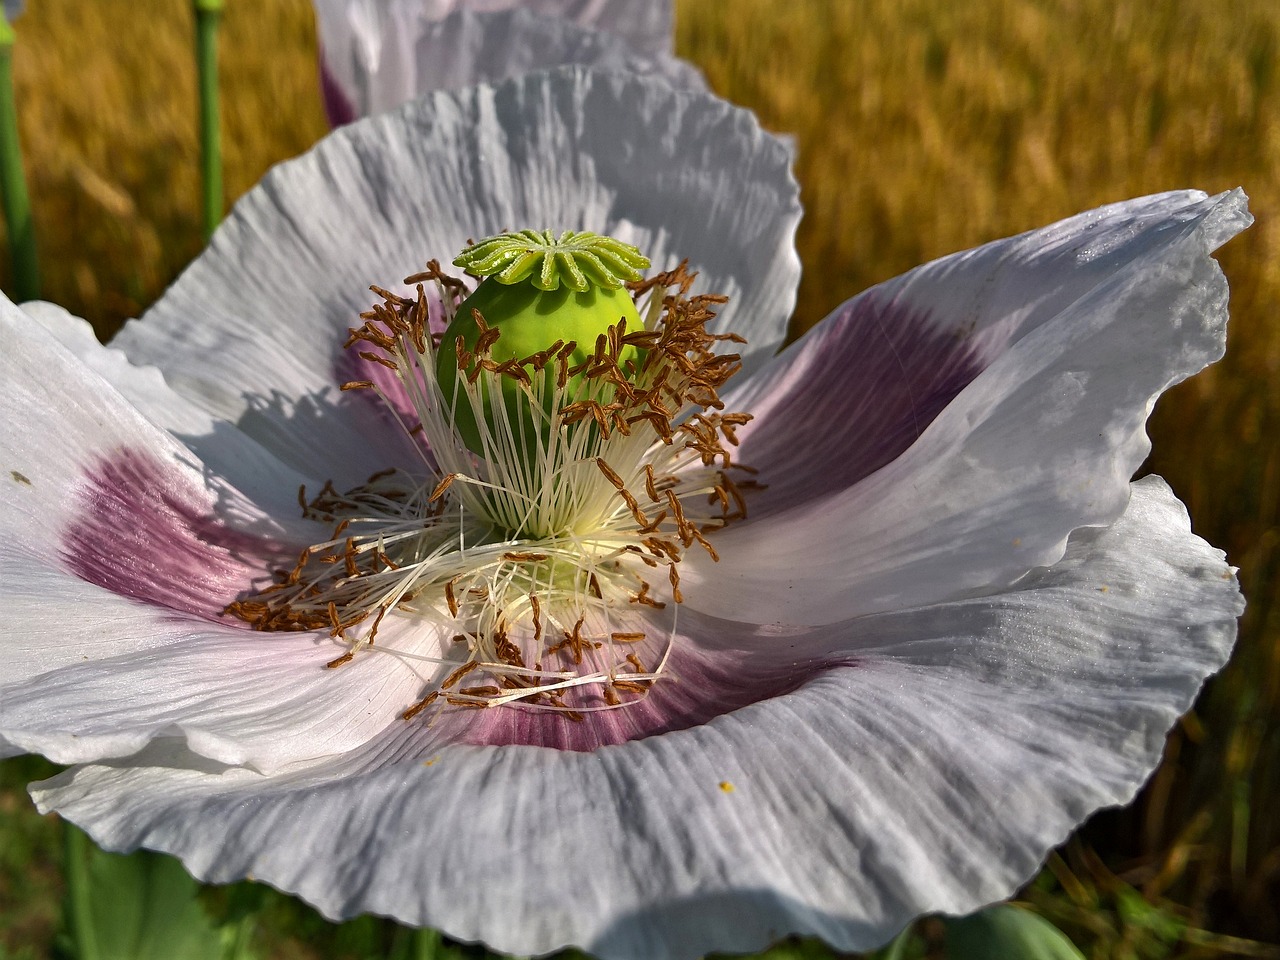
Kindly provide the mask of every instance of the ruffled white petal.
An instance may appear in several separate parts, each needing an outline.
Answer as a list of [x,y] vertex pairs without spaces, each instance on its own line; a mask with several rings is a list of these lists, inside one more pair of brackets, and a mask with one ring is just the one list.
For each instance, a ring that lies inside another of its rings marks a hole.
[[[265,577],[277,542],[287,543],[288,556],[328,527],[303,531],[296,502],[286,503],[279,524],[153,421],[177,433],[190,429],[209,438],[205,446],[246,480],[282,480],[279,466],[238,430],[206,433],[205,414],[171,394],[157,371],[134,368],[118,353],[99,346],[85,323],[45,303],[20,309],[0,300],[0,378],[10,392],[10,418],[0,440],[0,597],[7,615],[0,689],[0,756],[29,750],[68,764],[134,753],[155,737],[181,737],[193,751],[216,760],[266,770],[357,746],[388,726],[418,695],[435,665],[415,658],[440,654],[436,630],[390,620],[381,632],[382,649],[334,671],[324,665],[346,649],[307,634],[261,634],[219,614],[223,605]],[[279,492],[291,500],[287,475]]]
[[[928,264],[862,295],[856,302],[908,310],[941,335],[972,341],[981,372],[929,423],[901,456],[851,486],[825,482],[842,471],[831,452],[852,416],[830,414],[832,390],[856,406],[859,388],[838,383],[839,365],[824,361],[858,345],[842,341],[849,305],[726,400],[732,408],[754,410],[760,422],[745,430],[739,459],[761,469],[759,480],[792,492],[790,503],[771,502],[766,517],[733,525],[714,537],[720,563],[693,553],[680,570],[688,603],[712,615],[759,623],[820,624],[1002,588],[1033,567],[1056,562],[1071,530],[1112,521],[1125,508],[1129,480],[1150,449],[1143,425],[1158,394],[1223,354],[1228,287],[1210,251],[1251,222],[1240,191],[1211,198],[1192,193],[1168,194],[1104,208],[1047,228]],[[785,442],[768,445],[762,463],[752,457],[752,431],[769,425]],[[918,356],[898,356],[906,378]]]
[[58,810],[113,849],[144,845],[176,853],[199,878],[225,882],[248,874],[300,895],[334,918],[369,910],[511,951],[536,954],[573,942],[608,960],[691,958],[709,951],[752,951],[791,931],[818,934],[840,949],[866,949],[885,941],[913,916],[933,910],[961,913],[1010,894],[1077,822],[1099,806],[1127,802],[1158,760],[1164,732],[1229,652],[1242,602],[1223,555],[1190,533],[1185,513],[1161,480],[1135,484],[1127,510],[1112,527],[1077,532],[1060,562],[1002,595],[866,618],[813,632],[809,639],[852,654],[849,665],[826,672],[794,693],[739,710],[695,729],[580,754],[529,748],[444,747],[424,727],[403,727],[351,754],[270,779],[243,769],[222,769],[162,745],[126,763],[79,768],[33,790],[42,810]]
[[[58,668],[165,647],[192,631],[193,617],[216,618],[223,604],[267,572],[265,558],[306,540],[296,504],[279,520],[160,428],[129,401],[134,399],[173,426],[184,415],[177,397],[170,417],[159,410],[168,395],[155,371],[135,371],[97,345],[79,344],[99,370],[110,370],[128,397],[69,351],[21,309],[0,298],[0,377],[9,393],[6,427],[0,434],[0,590],[11,628],[6,631],[4,683],[22,682]],[[238,457],[243,486],[252,490],[272,460],[245,437],[237,444],[218,444],[217,451],[228,462]],[[73,339],[82,322],[63,315],[63,334]],[[51,311],[40,305],[32,310],[48,322]]]
[[360,481],[386,462],[370,463],[369,437],[389,433],[362,396],[338,393],[345,333],[372,301],[368,284],[396,285],[434,257],[447,262],[472,238],[525,226],[592,230],[637,244],[662,269],[686,259],[701,273],[700,289],[731,295],[721,321],[752,341],[751,364],[768,356],[780,340],[793,303],[800,269],[792,244],[800,210],[786,146],[762,131],[751,115],[711,96],[680,93],[656,80],[570,68],[511,81],[500,86],[439,94],[333,133],[308,154],[278,167],[238,203],[207,249],[142,320],[129,323],[114,342],[135,364],[159,366],[173,389],[250,434],[303,473],[332,476],[336,484]]
[[344,122],[393,108],[404,102],[433,91],[501,81],[530,71],[568,64],[609,67],[665,77],[671,84],[692,89],[706,89],[697,69],[671,55],[672,12],[670,3],[660,0],[641,3],[625,0],[565,3],[561,0],[433,3],[374,0],[316,0],[317,24],[321,43],[322,67],[331,121]]
[[[441,656],[439,632],[418,622],[390,617],[380,632],[376,648],[333,670],[324,665],[348,649],[321,635],[255,632],[230,626],[187,621],[170,627],[145,609],[105,629],[140,633],[139,650],[82,660],[20,682],[0,681],[0,743],[68,764],[132,755],[156,739],[181,739],[192,753],[227,765],[243,765],[271,775],[287,764],[340,753],[363,744],[397,722],[401,713],[416,700],[438,668],[424,656]],[[66,635],[103,629],[73,607],[61,628]]]
[[100,461],[122,450],[145,451],[184,480],[204,488],[200,467],[188,451],[166,432],[158,428],[99,375],[75,357],[20,308],[0,296],[0,378],[9,394],[5,430],[0,433],[0,463],[6,472],[0,487],[0,550],[44,563],[59,555],[57,533],[67,527],[77,514],[76,484]]
[[[158,367],[133,365],[120,349],[101,345],[88,322],[51,303],[36,301],[22,304],[23,312],[46,329],[68,352],[108,384],[141,415],[192,451],[212,474],[225,478],[250,497],[262,512],[284,519],[300,515],[295,493],[301,483],[317,489],[329,475],[303,475],[281,463],[279,459],[250,436],[224,422],[170,388]],[[79,389],[80,384],[73,382],[61,386],[68,391]]]

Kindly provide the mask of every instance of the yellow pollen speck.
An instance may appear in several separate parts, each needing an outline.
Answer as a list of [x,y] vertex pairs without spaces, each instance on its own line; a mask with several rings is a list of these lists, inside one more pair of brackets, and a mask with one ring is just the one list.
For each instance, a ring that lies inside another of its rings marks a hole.
[[1022,544],[1021,538],[1015,538],[1012,542],[1012,546],[1016,548],[1020,548]]
[[429,767],[432,766],[438,762],[440,758],[437,756],[423,762],[423,766]]
[[733,784],[726,780],[719,783],[720,790],[725,793],[732,793],[735,788]]

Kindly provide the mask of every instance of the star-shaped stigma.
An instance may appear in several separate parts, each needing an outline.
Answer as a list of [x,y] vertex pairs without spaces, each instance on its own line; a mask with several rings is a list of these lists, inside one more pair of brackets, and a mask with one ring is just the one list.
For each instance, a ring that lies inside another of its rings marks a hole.
[[557,290],[562,284],[571,290],[582,292],[594,286],[606,289],[619,289],[627,282],[639,281],[651,262],[630,245],[613,238],[589,232],[563,231],[557,239],[550,230],[525,229],[488,238],[468,248],[453,261],[454,265],[465,269],[475,276],[491,277],[504,284],[514,284],[528,278],[535,288],[546,291]]

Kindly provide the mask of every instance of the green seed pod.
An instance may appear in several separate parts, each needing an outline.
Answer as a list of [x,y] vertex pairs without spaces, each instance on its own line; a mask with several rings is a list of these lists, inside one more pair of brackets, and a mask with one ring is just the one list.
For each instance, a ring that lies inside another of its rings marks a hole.
[[[635,248],[616,240],[587,233],[564,232],[557,240],[550,232],[525,231],[485,239],[464,251],[453,263],[485,278],[461,305],[443,337],[437,360],[437,378],[446,403],[453,403],[454,425],[470,450],[483,455],[484,451],[471,405],[458,382],[457,342],[460,337],[468,353],[474,351],[481,335],[474,314],[482,316],[485,326],[500,333],[487,354],[496,364],[540,354],[558,341],[577,344],[567,362],[571,368],[593,355],[598,337],[625,319],[627,332],[640,331],[643,322],[623,282],[642,278],[639,270],[650,264]],[[554,396],[555,363],[538,375],[546,379],[543,407],[547,419],[537,423],[517,379],[502,375],[501,388],[509,422],[518,435],[522,429],[527,442],[545,431],[555,407],[575,402],[582,390],[582,373],[570,378],[565,390]],[[617,357],[622,371],[641,366],[642,352],[625,344]],[[483,413],[492,431],[494,413],[485,400]]]

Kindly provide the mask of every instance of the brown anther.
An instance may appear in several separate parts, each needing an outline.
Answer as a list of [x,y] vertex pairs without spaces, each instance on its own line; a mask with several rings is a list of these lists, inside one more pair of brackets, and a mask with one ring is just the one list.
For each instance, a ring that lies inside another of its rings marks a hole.
[[459,605],[456,598],[454,590],[455,584],[458,579],[457,577],[446,582],[444,586],[446,601],[452,617],[456,618],[459,613]]
[[440,695],[438,691],[432,691],[408,709],[402,713],[402,719],[406,721],[410,720],[436,700]]
[[532,386],[532,378],[522,365],[513,358],[495,366],[493,372],[513,379],[527,387]]
[[389,303],[399,306],[408,305],[411,301],[390,292],[376,285],[370,285],[369,289]]
[[444,690],[454,686],[467,675],[479,667],[480,663],[475,660],[470,660],[452,672],[440,685],[440,689]]
[[457,478],[458,474],[454,473],[450,473],[443,478],[436,487],[428,499],[428,502],[435,502],[441,498]]
[[484,708],[490,705],[485,701],[449,694],[445,695],[446,702],[451,705],[472,708]]
[[541,642],[542,635],[541,608],[540,602],[536,594],[530,593],[529,598],[534,626],[534,643],[536,644]]
[[658,601],[649,596],[650,585],[646,581],[640,580],[641,586],[639,592],[631,598],[631,602],[652,607],[656,609],[665,609],[665,602]]
[[524,660],[520,648],[507,637],[505,633],[499,632],[495,638],[495,647],[499,661],[510,666],[524,667]]
[[676,524],[682,535],[689,524],[683,511],[683,507],[680,501],[676,496],[674,490],[668,489],[666,492],[667,501],[673,513]]
[[[636,548],[636,551],[641,560],[648,566],[652,568],[656,568],[659,565],[657,560],[652,556]],[[665,517],[665,513],[661,516]]]
[[646,679],[638,681],[625,680],[620,678],[613,680],[612,685],[616,688],[625,692],[640,694],[646,693],[649,689],[648,685],[651,681]]
[[691,529],[693,539],[697,541],[706,551],[713,561],[718,562],[720,558],[718,554],[702,533],[696,527]]
[[597,457],[595,462],[597,466],[609,481],[617,490],[621,491],[625,490],[625,484],[621,477],[611,468],[603,458]]
[[637,524],[639,529],[643,530],[651,526],[651,522],[647,515],[641,510],[635,497],[625,490],[621,490],[617,493],[624,500]]
[[380,364],[394,371],[398,371],[398,367],[395,362],[383,356],[367,351],[359,351],[358,356],[368,361]]

